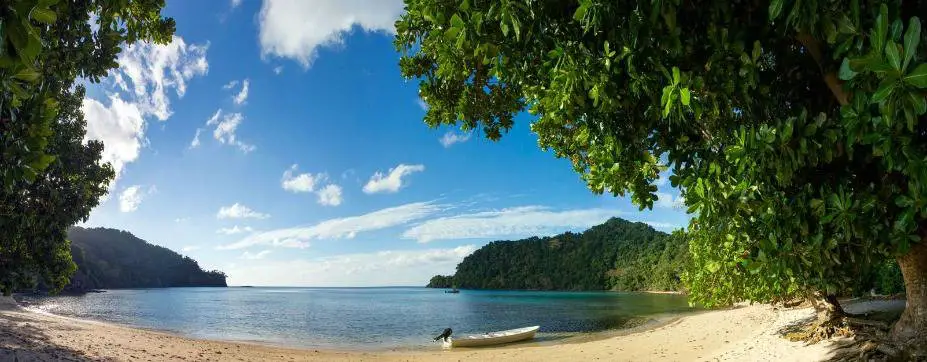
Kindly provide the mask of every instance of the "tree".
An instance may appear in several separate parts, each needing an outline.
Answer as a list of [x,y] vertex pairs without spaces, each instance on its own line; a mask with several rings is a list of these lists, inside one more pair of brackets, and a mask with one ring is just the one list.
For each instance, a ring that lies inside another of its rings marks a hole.
[[907,347],[927,346],[927,125],[923,122],[927,111],[927,42],[916,14],[927,14],[927,3],[918,1],[836,0],[652,1],[406,0],[406,12],[397,22],[396,48],[403,53],[399,64],[404,77],[419,80],[420,97],[430,105],[424,121],[430,126],[459,125],[465,129],[481,128],[488,139],[497,140],[512,126],[514,114],[526,110],[537,117],[531,127],[541,147],[569,160],[594,193],[629,194],[642,209],[652,207],[659,172],[672,169],[671,185],[680,187],[692,218],[689,244],[694,268],[687,278],[695,301],[711,305],[745,299],[764,301],[816,293],[828,296],[852,286],[859,271],[888,258],[897,258],[904,277],[908,304],[892,333],[893,340]]
[[[168,42],[174,30],[174,21],[160,17],[163,0],[95,0],[73,1],[42,0],[15,0],[4,3],[0,9],[2,33],[0,48],[0,83],[3,87],[0,103],[0,174],[3,182],[0,192],[0,229],[4,230],[0,244],[0,287],[6,295],[15,288],[33,283],[37,277],[58,288],[64,286],[74,269],[66,236],[67,228],[88,216],[114,175],[110,166],[100,162],[103,145],[96,141],[84,142],[86,123],[80,108],[85,94],[82,86],[73,87],[77,78],[96,83],[111,69],[117,67],[116,58],[123,44],[139,41]],[[90,23],[91,13],[96,16],[95,24]]]

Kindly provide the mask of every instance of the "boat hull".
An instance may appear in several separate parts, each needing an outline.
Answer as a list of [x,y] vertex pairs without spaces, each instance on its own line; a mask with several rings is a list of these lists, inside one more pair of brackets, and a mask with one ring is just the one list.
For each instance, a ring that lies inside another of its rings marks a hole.
[[523,328],[489,333],[480,335],[474,335],[464,336],[460,338],[452,338],[451,343],[451,347],[479,347],[504,344],[533,339],[539,329],[539,326]]

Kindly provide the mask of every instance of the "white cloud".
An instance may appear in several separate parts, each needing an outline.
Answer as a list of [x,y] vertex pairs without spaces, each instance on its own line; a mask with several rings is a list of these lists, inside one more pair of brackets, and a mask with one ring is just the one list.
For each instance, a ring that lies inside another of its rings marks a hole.
[[314,225],[280,229],[256,233],[232,244],[221,246],[220,249],[239,249],[257,245],[270,245],[274,246],[303,248],[308,247],[310,240],[347,238],[353,238],[357,233],[383,229],[400,225],[426,217],[440,211],[444,207],[428,202],[418,202],[383,209],[362,215],[325,220]]
[[206,54],[209,44],[199,45],[188,45],[180,36],[174,36],[170,44],[159,44],[142,42],[131,45],[118,57],[120,75],[117,79],[126,88],[130,87],[124,80],[123,75],[132,83],[131,87],[141,110],[146,114],[151,114],[161,121],[168,119],[171,113],[167,92],[172,87],[179,98],[185,94],[187,81],[198,75],[205,75],[208,71],[208,63],[206,59]]
[[249,92],[249,85],[250,83],[248,79],[242,80],[242,87],[239,93],[233,97],[233,100],[236,105],[241,105],[247,100]]
[[422,99],[421,98],[417,98],[416,101],[417,105],[424,111],[428,111],[429,107],[427,103]]
[[555,211],[539,206],[524,206],[493,211],[486,211],[432,219],[412,227],[403,233],[403,238],[416,240],[421,243],[437,240],[451,240],[477,238],[492,238],[553,235],[569,230],[585,229],[602,223],[612,217],[619,215],[620,211],[599,208]]
[[273,72],[277,75],[281,74],[284,68],[282,67],[284,66],[277,66],[273,68]]
[[103,142],[104,146],[102,161],[111,163],[116,175],[110,188],[121,175],[125,165],[134,161],[138,158],[144,137],[145,123],[142,113],[136,104],[124,101],[119,96],[112,96],[108,108],[97,100],[85,98],[82,104],[82,110],[87,120],[86,139],[98,140]]
[[189,221],[189,218],[187,217],[184,217],[180,218],[175,218],[174,221],[176,223],[183,223]]
[[197,148],[200,144],[200,135],[203,129],[201,128],[197,128],[193,139],[190,144],[189,148]]
[[420,172],[425,170],[424,166],[420,164],[412,165],[399,164],[395,167],[390,169],[386,175],[378,171],[372,176],[363,188],[363,192],[370,194],[383,192],[394,193],[398,191],[402,186],[402,178],[414,172]]
[[442,145],[447,148],[457,143],[462,143],[468,141],[473,134],[469,132],[460,134],[452,131],[447,131],[439,140]]
[[270,250],[264,250],[257,253],[253,253],[246,251],[242,254],[241,258],[243,259],[254,260],[262,259],[268,254],[272,251]]
[[181,251],[184,252],[189,252],[197,250],[201,248],[202,247],[191,245],[189,246],[185,246],[181,248]]
[[660,192],[656,192],[655,195],[659,198],[655,201],[654,206],[662,208],[682,209],[685,204],[685,199],[681,196],[674,197],[672,194]]
[[281,181],[281,185],[284,190],[296,193],[307,192],[313,192],[315,189],[317,184],[323,181],[327,178],[327,175],[323,173],[315,174],[307,173],[297,174],[298,168],[298,164],[293,164],[289,169],[284,172]]
[[313,1],[293,0],[265,0],[259,13],[260,42],[263,56],[270,56],[294,59],[305,67],[309,67],[316,56],[319,47],[343,44],[343,36],[356,25],[368,32],[382,32],[388,34],[394,34],[394,22],[403,11],[404,5],[402,0],[317,0]]
[[242,265],[230,265],[223,270],[228,273],[230,285],[244,285],[267,286],[281,285],[304,286],[395,286],[424,285],[433,274],[453,274],[456,266],[462,259],[478,248],[474,245],[464,245],[459,247],[443,249],[409,250],[390,250],[368,253],[350,254],[304,260],[274,261],[264,261]]
[[233,88],[238,85],[239,81],[237,80],[233,80],[223,86],[222,88],[226,90],[232,89]]
[[242,0],[231,0],[230,3],[231,7],[234,8],[238,7],[241,4]]
[[216,231],[218,234],[231,235],[242,233],[251,232],[254,230],[250,227],[248,226],[242,227],[238,227],[240,226],[236,225],[231,228],[221,228]]
[[339,206],[342,202],[342,189],[340,186],[333,184],[329,184],[323,188],[318,191],[318,203],[322,205],[329,206]]
[[82,107],[87,123],[87,139],[99,140],[104,143],[103,161],[112,163],[116,176],[110,185],[112,191],[116,182],[122,174],[125,165],[138,159],[140,149],[145,143],[144,132],[146,125],[146,117],[152,116],[161,121],[167,120],[171,115],[169,90],[173,89],[177,97],[181,97],[185,94],[187,82],[196,76],[208,73],[206,55],[208,44],[198,45],[188,45],[180,36],[174,36],[169,44],[138,43],[128,46],[118,57],[119,67],[113,70],[109,78],[113,93],[109,97],[110,103],[108,107],[99,101],[91,98],[85,98]]
[[120,212],[131,212],[135,211],[146,196],[155,192],[157,189],[153,186],[145,190],[142,185],[135,185],[125,188],[119,197]]
[[239,140],[236,135],[237,128],[244,121],[244,116],[240,113],[223,114],[220,108],[206,123],[207,126],[214,125],[213,137],[222,144],[226,144],[236,146],[246,154],[256,149],[254,145],[247,144]]
[[680,228],[680,226],[672,223],[644,221],[643,223],[644,223],[654,228],[658,229],[671,230]]
[[230,206],[221,207],[217,214],[217,218],[222,219],[230,218],[229,219],[247,218],[264,219],[269,218],[270,215],[257,212],[244,205],[236,203]]

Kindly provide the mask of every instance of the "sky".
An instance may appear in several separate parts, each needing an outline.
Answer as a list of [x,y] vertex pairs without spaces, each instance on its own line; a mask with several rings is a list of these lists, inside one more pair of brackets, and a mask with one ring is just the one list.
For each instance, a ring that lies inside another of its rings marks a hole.
[[118,228],[198,260],[202,267],[226,272],[229,285],[308,286],[347,286],[424,285],[434,274],[451,274],[464,257],[488,242],[584,230],[614,217],[644,222],[663,232],[686,226],[690,217],[680,208],[681,198],[663,177],[658,182],[660,199],[652,210],[641,211],[626,198],[591,194],[569,163],[538,147],[536,135],[530,132],[531,115],[519,114],[512,130],[496,143],[452,127],[431,129],[422,120],[426,106],[417,95],[417,82],[402,79],[398,67],[399,55],[393,47],[394,21],[403,12],[402,0],[270,0],[190,1],[168,0],[162,15],[175,18],[178,27],[170,45],[136,44],[123,49],[119,64],[102,83],[90,85],[82,107],[88,122],[87,137],[105,142],[104,160],[112,163],[117,175],[107,196],[82,226]]

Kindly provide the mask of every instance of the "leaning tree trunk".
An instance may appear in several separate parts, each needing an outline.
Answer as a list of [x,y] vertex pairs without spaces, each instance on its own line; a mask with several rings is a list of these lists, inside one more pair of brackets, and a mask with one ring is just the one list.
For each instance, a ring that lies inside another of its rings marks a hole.
[[898,263],[903,275],[906,293],[906,308],[892,330],[892,339],[906,348],[913,348],[922,354],[927,347],[927,238],[924,238],[921,242],[913,245],[908,253],[897,258]]

